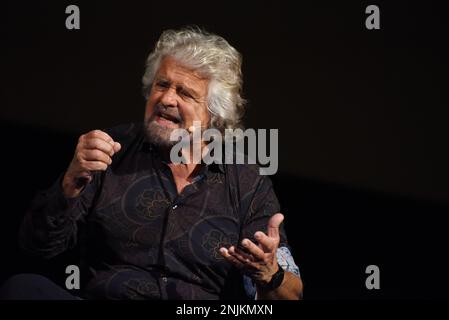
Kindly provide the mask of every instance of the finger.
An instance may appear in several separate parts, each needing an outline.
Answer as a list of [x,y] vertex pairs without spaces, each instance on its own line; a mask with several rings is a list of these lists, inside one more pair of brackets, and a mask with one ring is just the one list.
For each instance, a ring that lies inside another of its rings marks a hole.
[[254,256],[241,245],[239,245],[235,247],[235,251],[238,253],[251,261],[255,261],[256,259],[256,257]]
[[231,246],[228,250],[229,254],[230,254],[236,258],[241,262],[244,264],[251,262],[249,255],[245,254],[240,250],[239,250],[233,246]]
[[261,248],[260,248],[250,240],[248,239],[243,239],[242,242],[241,241],[243,247],[252,255],[258,260],[263,260],[265,256],[265,254]]
[[268,226],[267,231],[269,237],[278,238],[279,238],[279,227],[283,220],[284,220],[284,216],[280,213],[277,213],[271,217],[268,223]]
[[235,266],[240,269],[242,269],[244,268],[244,264],[242,263],[234,257],[229,253],[228,249],[224,248],[220,248],[219,252],[226,260]]
[[113,147],[114,153],[118,153],[116,152],[120,151],[121,147],[121,144],[117,142],[114,142],[114,146]]
[[83,152],[83,156],[84,160],[89,161],[99,161],[103,162],[108,165],[112,164],[112,160],[107,153],[104,153],[104,152],[97,149],[88,149]]
[[99,138],[113,145],[113,140],[108,134],[103,131],[99,130],[93,130],[88,133],[86,138],[90,138],[91,137],[95,138]]
[[248,260],[247,260],[242,256],[236,253],[235,247],[233,246],[232,246],[228,249],[228,253],[232,256],[238,260],[243,264],[245,264],[250,261]]
[[237,260],[249,271],[252,269],[254,269],[251,271],[255,271],[260,269],[259,263],[253,262],[248,258],[247,258],[239,253],[237,249],[233,246],[231,246],[228,251],[229,254]]
[[102,151],[106,153],[110,156],[112,156],[115,152],[114,147],[109,143],[99,138],[91,138],[85,140],[82,146],[87,149],[97,149]]
[[242,257],[246,261],[253,262],[257,259],[255,257],[250,254],[247,253],[238,248],[235,248],[235,253],[236,253]]
[[93,171],[104,171],[106,170],[108,166],[104,162],[98,161],[87,161],[83,164],[83,168],[86,170]]
[[255,233],[255,237],[259,244],[261,245],[265,252],[273,252],[277,247],[279,242],[279,238],[269,237],[262,232],[260,231],[259,231]]

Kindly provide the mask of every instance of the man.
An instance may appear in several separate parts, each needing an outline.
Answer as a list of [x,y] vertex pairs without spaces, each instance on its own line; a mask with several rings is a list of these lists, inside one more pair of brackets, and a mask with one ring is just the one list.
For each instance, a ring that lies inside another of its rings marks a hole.
[[[256,166],[214,163],[207,165],[199,163],[175,163],[170,160],[170,150],[176,142],[169,139],[175,129],[186,129],[192,132],[197,129],[214,128],[221,132],[241,126],[244,102],[240,95],[242,83],[240,54],[221,37],[191,28],[164,31],[149,57],[143,79],[146,104],[144,123],[124,125],[108,130],[95,130],[80,136],[72,161],[67,170],[52,188],[41,194],[35,199],[23,222],[20,233],[21,244],[24,249],[36,255],[51,258],[80,243],[85,247],[83,257],[83,274],[87,280],[82,291],[82,297],[88,299],[203,299],[236,298],[243,292],[248,297],[262,299],[300,299],[302,291],[302,283],[287,244],[278,202],[269,179],[265,176],[260,176]],[[207,144],[203,142],[200,148],[207,148]]]

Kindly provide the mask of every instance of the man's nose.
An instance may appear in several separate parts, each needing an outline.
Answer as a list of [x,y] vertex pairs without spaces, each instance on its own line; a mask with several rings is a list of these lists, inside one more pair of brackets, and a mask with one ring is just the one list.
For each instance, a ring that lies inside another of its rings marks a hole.
[[163,94],[162,99],[161,97],[161,102],[164,106],[169,107],[177,107],[177,97],[176,90],[173,88],[168,88]]

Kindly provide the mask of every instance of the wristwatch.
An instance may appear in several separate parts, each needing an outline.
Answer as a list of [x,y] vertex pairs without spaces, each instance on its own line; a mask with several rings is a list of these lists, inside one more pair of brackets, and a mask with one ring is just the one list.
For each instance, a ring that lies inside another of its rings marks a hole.
[[258,288],[263,291],[269,291],[274,290],[281,286],[282,282],[283,282],[284,276],[285,273],[283,268],[278,264],[278,271],[274,274],[269,282],[264,284],[260,283],[257,284]]

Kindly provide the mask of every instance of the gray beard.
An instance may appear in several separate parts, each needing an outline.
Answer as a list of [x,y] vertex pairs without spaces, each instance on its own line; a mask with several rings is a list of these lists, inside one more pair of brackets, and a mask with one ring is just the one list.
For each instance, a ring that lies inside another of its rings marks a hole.
[[164,148],[172,148],[179,141],[170,141],[170,135],[175,129],[164,127],[160,125],[152,118],[148,119],[150,120],[144,122],[144,127],[145,135],[148,141],[156,146]]

